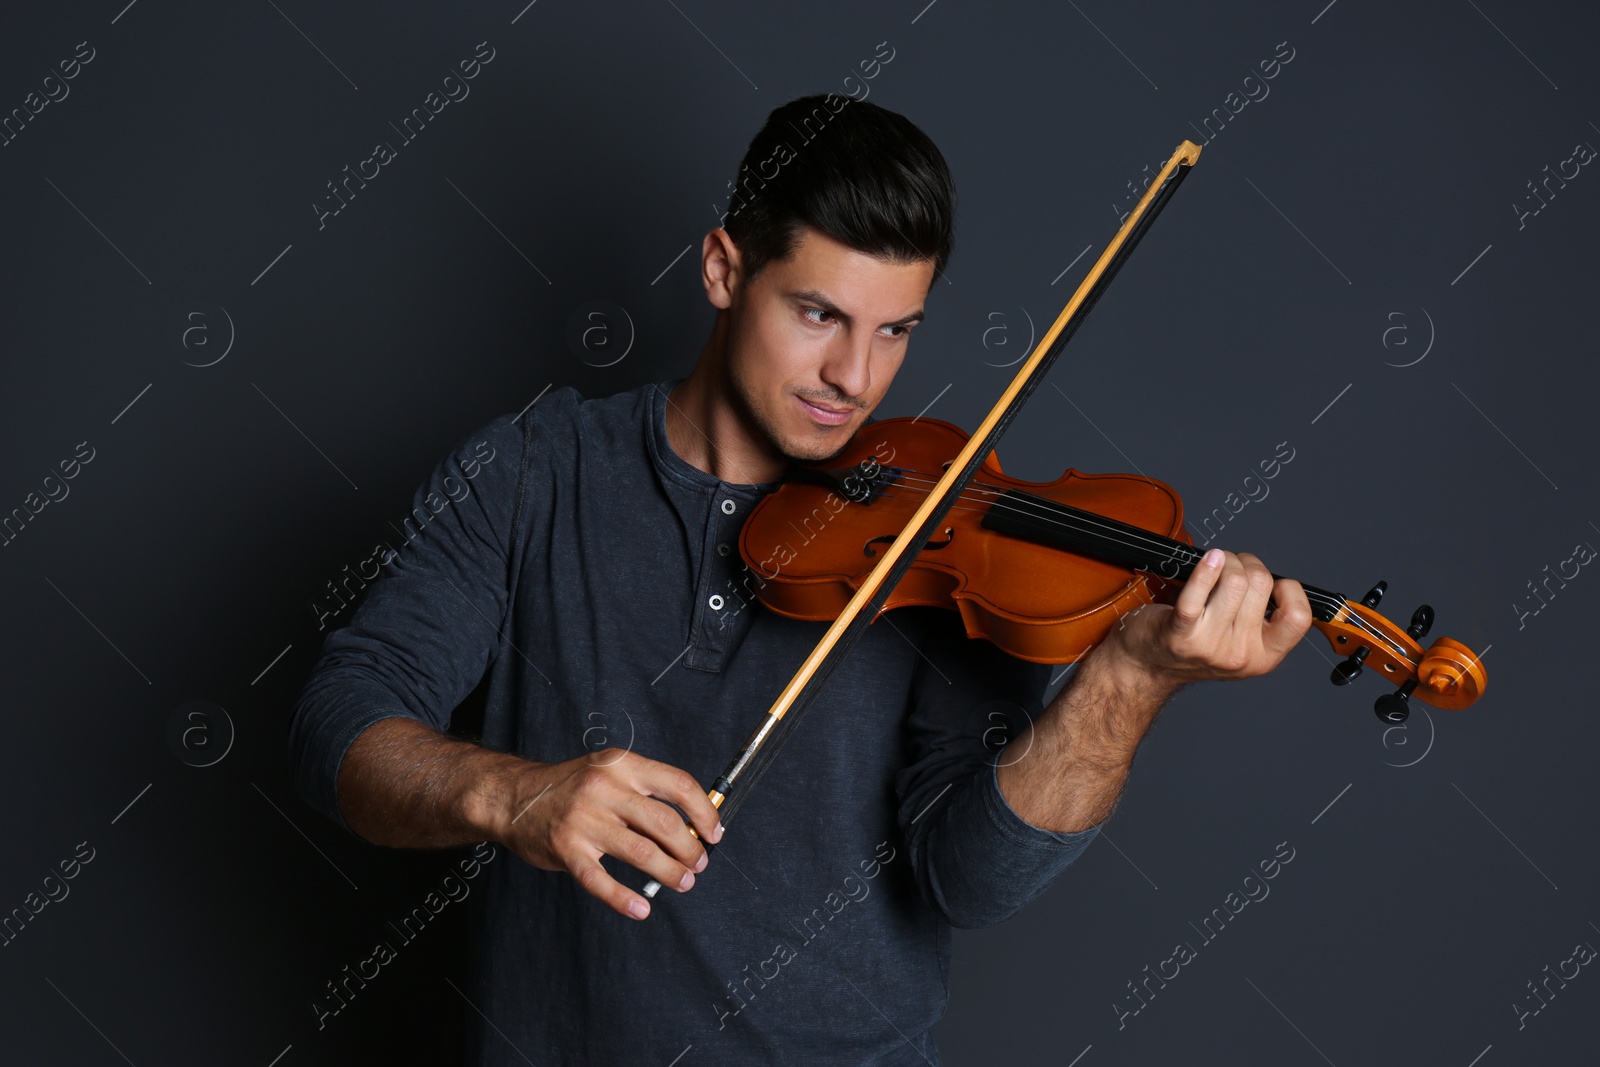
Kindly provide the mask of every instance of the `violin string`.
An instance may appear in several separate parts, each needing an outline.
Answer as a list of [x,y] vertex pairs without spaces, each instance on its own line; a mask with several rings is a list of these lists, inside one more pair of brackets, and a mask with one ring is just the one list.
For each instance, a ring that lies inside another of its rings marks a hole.
[[[1136,539],[1165,551],[1172,558],[1182,558],[1186,562],[1193,564],[1203,555],[1198,549],[1152,535],[1146,537],[1132,536],[1118,528],[1095,522],[1092,515],[1071,516],[1076,522],[1067,522],[1010,505],[1000,498],[1003,490],[988,483],[978,482],[979,490],[977,494],[961,493],[961,497],[969,499],[974,495],[996,497],[986,506],[1018,512],[1040,521],[1050,522],[1064,526],[1075,526],[1081,533],[1089,526],[1100,526],[1111,533],[1090,532],[1090,536],[1097,536],[1125,546],[1138,547]],[[1342,598],[1308,589],[1308,598],[1327,608],[1339,609],[1344,606]],[[1372,630],[1357,616],[1352,613],[1352,620],[1359,626],[1380,640],[1388,643],[1385,635]],[[892,468],[907,475],[916,474],[925,482],[931,478],[906,468]],[[962,508],[961,510],[984,510],[979,508]]]
[[[1150,546],[1162,550],[1169,554],[1180,553],[1185,556],[1192,552],[1194,558],[1185,558],[1184,562],[1194,563],[1203,555],[1198,550],[1167,539],[1163,539],[1153,533],[1137,538]],[[970,484],[978,486],[984,495],[994,498],[990,506],[996,506],[1053,522],[1058,525],[1072,525],[1056,519],[1030,512],[1006,503],[1003,499],[1004,489],[990,484],[976,481]],[[1127,532],[1117,527],[1096,522],[1091,513],[1082,513],[1071,517],[1080,520],[1086,525],[1100,526],[1124,538],[1120,543],[1134,547],[1141,547],[1128,538]],[[894,470],[919,475],[926,484],[936,484],[938,480],[929,475],[903,467]],[[969,495],[969,490],[963,490],[959,497],[964,498]],[[931,492],[931,489],[916,491]]]
[[[1026,510],[1007,503],[1002,499],[995,499],[987,504],[987,508],[998,508],[1026,515],[1031,518],[1061,526],[1074,527],[1082,533],[1088,525],[1100,527],[1110,533],[1090,532],[1090,536],[1096,536],[1126,547],[1142,547],[1135,542],[1143,541],[1167,552],[1177,559],[1181,552],[1185,562],[1196,563],[1203,554],[1196,549],[1176,542],[1168,543],[1157,535],[1131,537],[1121,529],[1096,522],[1091,514],[1072,516],[1074,523]],[[1343,598],[1308,590],[1308,598],[1326,607],[1337,609],[1344,606]],[[1385,635],[1370,629],[1360,617],[1351,613],[1352,620],[1380,640],[1387,642]],[[976,483],[988,491],[986,495],[999,497],[1001,490],[986,483]],[[905,468],[894,468],[909,474],[922,474]],[[982,511],[986,508],[959,508],[959,510]],[[930,491],[913,488],[914,493]],[[964,491],[960,497],[969,498]]]
[[[1196,549],[1152,535],[1146,536],[1131,535],[1120,529],[1097,521],[1088,513],[1072,517],[1071,521],[1017,507],[1003,500],[1004,487],[976,480],[968,484],[978,489],[963,489],[956,497],[963,500],[995,498],[983,501],[986,507],[965,507],[952,509],[977,511],[998,508],[1024,515],[1032,519],[1088,533],[1124,547],[1160,549],[1171,558],[1181,558],[1183,562],[1194,564],[1204,555]],[[1414,663],[1406,649],[1396,644],[1351,609],[1344,612],[1353,626],[1370,636],[1404,661]],[[1349,602],[1331,594],[1307,591],[1308,599],[1338,614]],[[934,484],[939,480],[924,472],[902,467],[885,467],[884,469],[909,476],[916,475],[923,483]],[[929,493],[933,490],[907,484],[907,488],[913,492]],[[907,476],[906,483],[916,480]],[[892,492],[879,494],[892,497]],[[1087,527],[1100,527],[1091,532]]]
[[[1408,651],[1394,642],[1353,611],[1345,611],[1348,623],[1363,632],[1385,647],[1400,660],[1415,664]],[[1012,511],[1060,526],[1073,526],[1073,523],[1052,519],[996,500],[983,507],[953,506],[951,510],[981,512],[995,508]],[[1336,616],[1349,603],[1341,598],[1308,588],[1305,592],[1309,601],[1320,605]],[[1126,546],[1132,545],[1133,541],[1117,539],[1118,530],[1112,534],[1096,533],[1090,535]],[[894,497],[891,491],[880,495],[886,497]],[[1077,532],[1083,532],[1081,525]]]
[[[1076,524],[1081,533],[1086,526],[1100,527],[1110,533],[1091,533],[1121,545],[1134,548],[1152,546],[1183,562],[1196,564],[1204,554],[1197,549],[1147,531],[1133,535],[1118,527],[1095,521],[1096,517],[1091,513],[1083,512],[1069,516],[1075,522],[1070,522],[1014,506],[1003,501],[1003,488],[980,482],[974,482],[988,495],[996,498],[988,503],[988,507],[1008,510],[1057,525],[1070,527]],[[1321,601],[1331,606],[1338,604],[1334,598],[1324,597]],[[906,468],[893,468],[908,474],[923,474]],[[968,493],[964,490],[958,497],[967,499]],[[930,476],[922,476],[925,482],[933,481]],[[914,489],[919,492],[931,492],[931,490]],[[962,510],[984,510],[977,507]],[[1144,546],[1138,545],[1138,541],[1145,542]]]
[[[1089,512],[1073,517],[1077,523],[1064,521],[1010,505],[998,497],[1006,490],[990,483],[976,482],[986,495],[996,497],[988,506],[1016,512],[1037,520],[1084,531],[1086,526],[1098,526],[1111,532],[1090,534],[1127,547],[1140,547],[1135,541],[1142,541],[1171,553],[1182,552],[1186,557],[1185,562],[1196,563],[1202,554],[1191,547],[1174,542],[1169,544],[1155,535],[1144,537],[1130,537],[1125,531],[1097,522]],[[1353,611],[1346,611],[1350,623],[1382,644],[1404,661],[1413,662],[1407,650],[1396,644]],[[1335,615],[1349,603],[1341,597],[1307,590],[1308,599],[1333,610]],[[932,477],[907,468],[889,468],[902,473],[920,475],[923,481],[933,481]],[[982,508],[961,508],[978,512]],[[968,496],[965,490],[958,497],[964,498]],[[932,490],[921,490],[908,486],[915,491],[928,492]]]

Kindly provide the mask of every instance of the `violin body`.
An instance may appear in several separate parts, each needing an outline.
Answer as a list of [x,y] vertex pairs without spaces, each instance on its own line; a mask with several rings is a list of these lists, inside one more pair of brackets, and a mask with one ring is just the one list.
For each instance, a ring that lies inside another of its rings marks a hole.
[[[1202,556],[1184,527],[1182,500],[1169,484],[1132,474],[1087,474],[1071,469],[1052,482],[1028,482],[1006,475],[991,451],[872,618],[901,605],[933,605],[959,611],[969,637],[986,639],[1017,658],[1042,663],[1075,663],[1128,613],[1150,603],[1169,603]],[[967,433],[942,420],[900,418],[868,423],[842,452],[822,463],[796,465],[788,481],[753,509],[740,534],[740,554],[757,579],[757,599],[779,615],[813,621],[834,621],[869,580],[884,548],[896,539],[969,441]],[[1425,650],[1417,641],[1431,629],[1433,609],[1423,604],[1403,628],[1375,610],[1387,586],[1381,581],[1358,601],[1302,582],[1313,612],[1313,623],[1343,660],[1335,664],[1330,680],[1343,686],[1369,668],[1401,688],[1377,701],[1376,711],[1385,722],[1403,722],[1411,695],[1436,707],[1455,711],[1473,704],[1487,685],[1481,659],[1462,643],[1440,636]]]
[[[1017,658],[1042,663],[1073,663],[1099,642],[1127,611],[1169,598],[1175,584],[1155,573],[1066,552],[986,528],[983,521],[1001,490],[1019,490],[1124,522],[1189,545],[1181,499],[1169,485],[1154,479],[1129,474],[1088,474],[1069,469],[1053,482],[1028,482],[1005,475],[992,452],[963,500],[957,502],[878,612],[909,605],[932,605],[959,610],[969,637],[988,639]],[[882,548],[905,526],[929,487],[969,439],[961,429],[941,420],[896,418],[866,424],[847,448],[826,462],[826,467],[861,469],[863,463],[920,475],[891,483],[872,501],[860,504],[824,484],[791,479],[754,508],[740,534],[740,555],[760,579],[759,600],[781,616],[816,621],[833,621],[870,573]]]

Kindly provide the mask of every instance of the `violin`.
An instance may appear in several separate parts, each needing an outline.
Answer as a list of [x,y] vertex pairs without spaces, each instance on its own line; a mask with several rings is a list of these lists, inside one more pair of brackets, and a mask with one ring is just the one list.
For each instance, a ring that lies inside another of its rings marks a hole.
[[[1183,529],[1181,500],[1170,487],[1154,479],[1124,475],[1086,475],[1069,469],[1056,483],[1030,483],[1007,478],[993,454],[994,446],[1199,158],[1201,147],[1185,139],[1172,154],[971,437],[938,420],[885,420],[873,423],[827,465],[797,465],[794,477],[753,509],[740,534],[742,558],[765,584],[756,596],[772,610],[792,617],[832,622],[707,794],[727,826],[839,663],[870,623],[896,604],[939,604],[960,611],[969,634],[987,638],[1018,657],[1047,663],[1080,659],[1127,612],[1171,593],[1202,556]],[[1375,611],[1386,586],[1381,581],[1358,602],[1304,585],[1318,627],[1345,658],[1334,668],[1333,681],[1346,685],[1370,665],[1400,685],[1377,700],[1376,711],[1386,723],[1405,720],[1412,695],[1442,709],[1464,709],[1482,694],[1487,680],[1479,657],[1459,642],[1440,637],[1426,651],[1418,643],[1432,625],[1433,611],[1424,604],[1403,630]],[[661,887],[653,879],[642,892],[653,898]]]
[[[1123,615],[1149,603],[1169,602],[1203,555],[1185,529],[1181,497],[1162,480],[1132,474],[1086,474],[1070,468],[1051,482],[1030,482],[1007,476],[992,451],[876,613],[910,605],[931,605],[958,610],[969,637],[986,639],[1013,656],[1038,663],[1075,663],[1116,626]],[[794,466],[787,481],[753,508],[741,531],[738,549],[757,580],[755,595],[769,610],[794,619],[833,621],[876,566],[882,547],[894,540],[969,439],[961,429],[941,420],[898,418],[867,423],[848,447],[825,463]],[[1333,668],[1332,682],[1345,686],[1369,667],[1398,686],[1375,702],[1380,720],[1404,722],[1413,696],[1439,709],[1460,710],[1472,704],[1487,687],[1484,666],[1468,647],[1445,636],[1421,647],[1433,621],[1433,608],[1422,604],[1404,629],[1375,610],[1386,588],[1381,581],[1358,601],[1302,582],[1317,627],[1344,658]]]

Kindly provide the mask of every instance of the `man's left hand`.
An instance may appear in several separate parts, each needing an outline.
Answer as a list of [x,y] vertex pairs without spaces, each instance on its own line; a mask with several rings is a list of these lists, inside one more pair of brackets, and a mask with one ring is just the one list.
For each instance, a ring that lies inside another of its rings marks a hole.
[[[1314,617],[1301,583],[1289,578],[1276,579],[1256,555],[1212,549],[1200,560],[1172,605],[1152,604],[1131,613],[1107,636],[1108,651],[1127,665],[1174,684],[1213,679],[1240,679],[1263,674],[1275,668],[1307,631]],[[1266,617],[1269,597],[1275,606],[1270,618]]]

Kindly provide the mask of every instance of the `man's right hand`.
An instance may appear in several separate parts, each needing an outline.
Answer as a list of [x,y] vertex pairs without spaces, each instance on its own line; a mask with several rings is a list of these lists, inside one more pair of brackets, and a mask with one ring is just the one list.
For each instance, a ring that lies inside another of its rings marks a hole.
[[567,872],[588,892],[620,913],[640,920],[649,916],[650,902],[608,875],[599,861],[609,854],[665,885],[687,892],[707,863],[707,854],[671,801],[687,815],[702,839],[716,843],[723,833],[717,811],[694,778],[680,769],[622,750],[610,749],[556,764],[525,763],[497,768],[492,829],[494,838],[538,869]]
[[344,755],[337,784],[340,809],[350,829],[374,844],[406,848],[449,848],[494,840],[539,869],[569,873],[588,892],[622,914],[641,919],[649,915],[650,902],[607,875],[599,858],[610,854],[664,884],[686,892],[706,863],[706,851],[668,800],[688,815],[701,839],[715,843],[722,837],[718,812],[694,778],[680,769],[622,750],[608,749],[560,763],[540,764],[444,735],[411,717],[397,715],[377,721],[360,733]]

